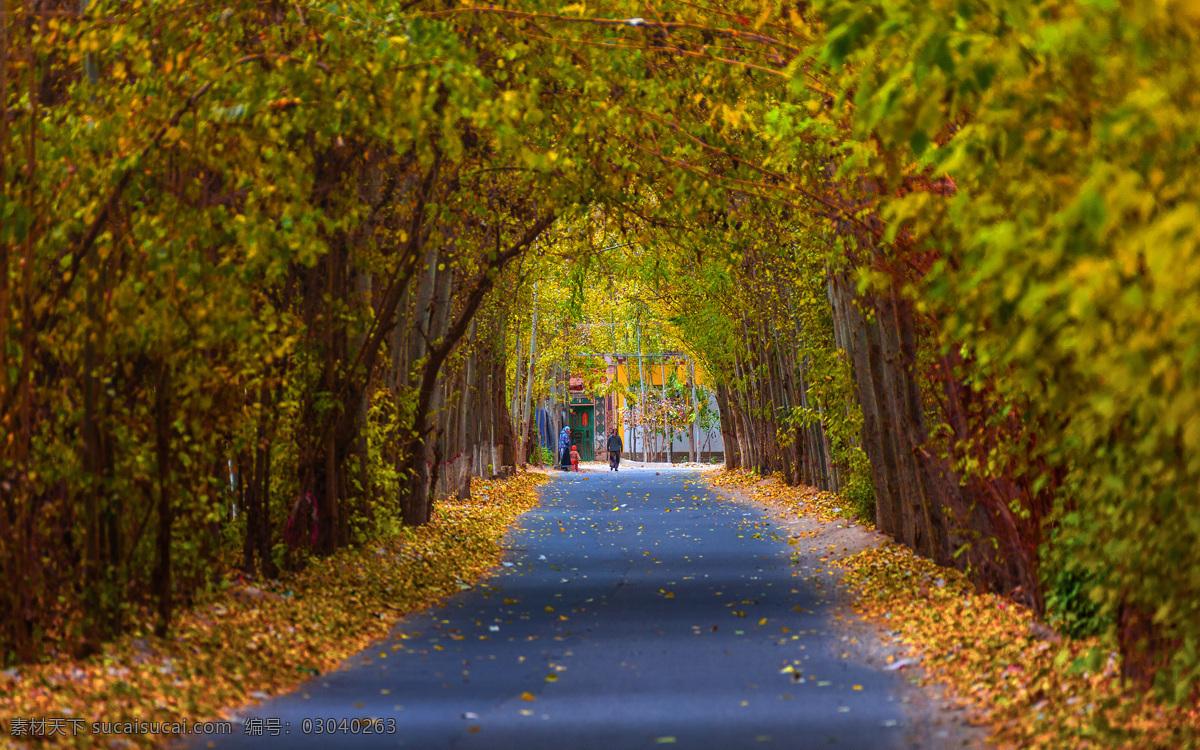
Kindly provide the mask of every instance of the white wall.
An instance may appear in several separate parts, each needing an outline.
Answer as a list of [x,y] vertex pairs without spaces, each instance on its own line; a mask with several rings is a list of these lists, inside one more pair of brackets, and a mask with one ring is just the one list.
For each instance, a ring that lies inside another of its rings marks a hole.
[[[703,431],[697,428],[697,451],[707,451],[724,452],[724,447],[719,424],[711,430],[711,440],[708,440]],[[637,453],[641,453],[643,444],[640,429],[626,425],[624,429],[623,440],[626,453],[633,451],[634,444],[633,440],[634,432],[637,431]],[[672,452],[677,455],[682,454],[687,455],[689,448],[688,432],[684,431],[682,438],[674,440],[672,444]],[[714,412],[718,412],[715,394],[709,392],[709,408]],[[648,426],[653,434],[653,428]]]

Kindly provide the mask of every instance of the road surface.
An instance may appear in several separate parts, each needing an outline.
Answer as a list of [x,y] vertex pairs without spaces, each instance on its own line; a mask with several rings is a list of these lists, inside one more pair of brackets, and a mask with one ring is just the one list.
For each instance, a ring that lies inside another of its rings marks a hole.
[[406,747],[424,750],[525,748],[620,749],[672,745],[688,749],[904,747],[904,717],[896,697],[898,675],[872,670],[843,657],[823,591],[797,574],[786,539],[762,514],[744,505],[721,501],[701,483],[699,471],[652,466],[562,474],[541,489],[543,500],[508,537],[505,564],[492,579],[451,599],[443,608],[406,617],[388,639],[351,660],[351,667],[314,678],[296,691],[242,711],[247,720],[234,736],[205,738],[194,747],[247,748]]

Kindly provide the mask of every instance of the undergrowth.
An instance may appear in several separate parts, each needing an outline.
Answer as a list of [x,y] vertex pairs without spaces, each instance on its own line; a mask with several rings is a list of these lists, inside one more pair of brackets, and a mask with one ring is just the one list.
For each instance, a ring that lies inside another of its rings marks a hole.
[[[347,658],[385,636],[401,615],[430,606],[483,577],[501,558],[500,539],[519,515],[536,505],[536,487],[547,479],[539,473],[522,473],[503,481],[474,480],[468,502],[438,502],[430,525],[402,528],[395,534],[325,558],[311,560],[304,570],[258,588],[235,585],[209,596],[178,619],[169,637],[161,639],[134,633],[106,646],[102,654],[83,661],[30,665],[0,673],[0,723],[5,747],[41,746],[45,743],[78,747],[155,746],[170,738],[152,734],[112,737],[87,731],[93,722],[194,722],[230,716],[228,708],[291,690],[307,678],[336,668]],[[84,731],[51,737],[12,736],[13,719],[52,718],[83,720]]]
[[[1088,607],[1087,596],[1070,588],[1066,576],[1079,574],[1070,568],[1056,581],[1061,602],[1050,602],[1067,637],[1035,623],[1034,613],[1002,596],[980,592],[958,572],[919,557],[905,547],[890,542],[831,563],[846,570],[843,580],[859,613],[882,628],[881,641],[901,646],[900,655],[887,658],[891,669],[919,664],[923,671],[918,683],[948,685],[952,700],[969,712],[972,722],[987,727],[991,740],[1002,748],[1162,748],[1200,748],[1200,709],[1193,705],[1175,710],[1152,701],[1121,684],[1118,656],[1096,635],[1095,610]],[[758,501],[828,523],[854,518],[854,509],[834,494],[784,485],[779,477],[766,477],[747,471],[718,471],[706,478],[712,486],[739,488]]]
[[921,683],[947,683],[961,706],[970,710],[973,720],[990,728],[992,741],[1004,748],[1087,748],[1091,747],[1200,748],[1200,708],[1166,708],[1127,689],[1120,680],[1117,654],[1104,648],[1098,638],[1063,638],[1052,631],[1033,626],[1033,613],[1003,596],[979,593],[958,571],[940,567],[895,543],[879,548],[866,550],[836,563],[847,570],[844,581],[854,595],[857,610],[887,630],[882,639],[900,644],[925,669]]

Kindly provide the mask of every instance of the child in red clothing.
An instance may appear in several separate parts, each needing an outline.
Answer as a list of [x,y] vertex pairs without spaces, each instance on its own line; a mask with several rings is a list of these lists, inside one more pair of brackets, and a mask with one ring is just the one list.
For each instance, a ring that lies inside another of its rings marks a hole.
[[571,447],[570,456],[572,471],[579,472],[579,467],[580,455],[576,446],[572,445]]

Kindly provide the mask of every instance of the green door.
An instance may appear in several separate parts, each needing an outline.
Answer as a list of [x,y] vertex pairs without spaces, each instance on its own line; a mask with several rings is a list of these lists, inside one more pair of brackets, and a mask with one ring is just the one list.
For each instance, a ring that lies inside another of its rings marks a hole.
[[595,405],[573,404],[571,408],[570,421],[572,444],[577,446],[582,460],[589,461],[595,461]]

